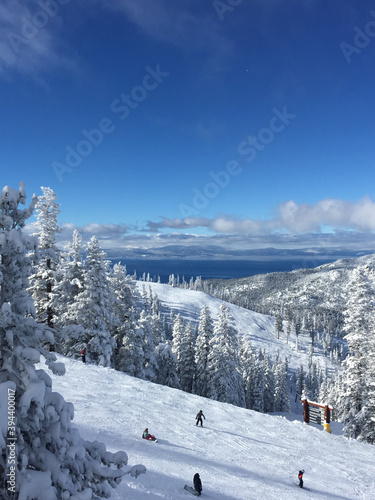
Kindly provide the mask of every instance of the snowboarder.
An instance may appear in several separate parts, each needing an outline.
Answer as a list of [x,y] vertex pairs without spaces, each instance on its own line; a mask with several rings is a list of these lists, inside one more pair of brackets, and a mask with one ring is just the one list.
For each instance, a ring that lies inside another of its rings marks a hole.
[[199,496],[200,496],[202,491],[202,485],[200,477],[198,473],[196,473],[193,479],[194,487],[198,494],[196,495]]
[[299,484],[300,487],[303,488],[303,478],[304,470],[300,470],[298,474]]
[[80,353],[82,357],[82,362],[85,363],[86,363],[86,350],[84,347],[80,352]]
[[205,417],[201,409],[196,416],[196,426],[198,426],[199,422],[201,426],[203,426],[203,423],[202,416],[205,420]]
[[153,441],[157,441],[156,437],[153,435],[149,434],[148,429],[149,428],[146,428],[143,433],[142,436],[143,439],[151,440]]

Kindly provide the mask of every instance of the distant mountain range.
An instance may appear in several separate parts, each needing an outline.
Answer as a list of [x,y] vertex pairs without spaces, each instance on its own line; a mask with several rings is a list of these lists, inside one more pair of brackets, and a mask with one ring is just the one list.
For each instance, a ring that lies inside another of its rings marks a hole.
[[294,249],[281,249],[272,247],[253,249],[232,249],[217,245],[166,245],[161,247],[139,248],[120,248],[106,249],[107,256],[111,259],[120,259],[125,261],[128,259],[175,259],[236,259],[265,259],[269,258],[274,259],[299,259],[307,261],[316,260],[320,262],[323,260],[333,260],[341,258],[354,257],[371,253],[373,250],[365,250],[361,252],[339,248],[317,247]]
[[[299,269],[289,272],[278,272],[253,276],[246,278],[225,280],[208,280],[213,286],[215,295],[226,293],[228,300],[230,295],[236,297],[235,303],[242,303],[251,308],[251,304],[258,305],[258,311],[260,303],[269,309],[279,306],[291,305],[295,308],[307,310],[318,309],[341,311],[344,307],[350,290],[349,285],[354,269],[364,266],[375,270],[375,253],[361,257],[342,259],[310,269]],[[374,274],[370,274],[374,280],[374,289],[375,285]]]

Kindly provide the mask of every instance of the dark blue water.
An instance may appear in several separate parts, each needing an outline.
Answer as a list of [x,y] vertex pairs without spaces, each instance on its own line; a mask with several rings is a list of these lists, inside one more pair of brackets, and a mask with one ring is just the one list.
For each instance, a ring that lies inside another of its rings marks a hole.
[[[157,281],[159,276],[162,283],[167,283],[170,274],[178,275],[181,282],[183,277],[188,282],[191,277],[195,278],[199,276],[203,279],[225,279],[246,277],[258,274],[262,274],[274,272],[289,271],[302,268],[311,268],[331,261],[336,259],[314,259],[310,261],[305,259],[271,260],[266,261],[234,260],[176,260],[172,259],[168,260],[133,260],[121,259],[121,263],[126,266],[128,274],[133,275],[135,272],[138,278],[142,278],[143,273],[148,274],[153,281]],[[118,262],[118,260],[113,260],[113,262]]]

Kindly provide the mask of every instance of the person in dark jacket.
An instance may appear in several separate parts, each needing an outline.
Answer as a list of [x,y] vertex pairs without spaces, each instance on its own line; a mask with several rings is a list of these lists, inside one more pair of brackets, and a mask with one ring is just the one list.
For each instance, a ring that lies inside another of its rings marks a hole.
[[304,470],[300,470],[298,474],[299,484],[300,487],[303,488],[303,478]]
[[86,363],[86,350],[84,347],[80,352],[80,353],[82,357],[82,362],[85,363]]
[[193,481],[195,490],[198,492],[198,496],[200,496],[202,491],[202,485],[200,477],[198,473],[197,472],[194,476]]
[[198,426],[199,422],[201,426],[203,426],[203,423],[202,416],[205,420],[205,417],[201,409],[196,416],[196,426]]

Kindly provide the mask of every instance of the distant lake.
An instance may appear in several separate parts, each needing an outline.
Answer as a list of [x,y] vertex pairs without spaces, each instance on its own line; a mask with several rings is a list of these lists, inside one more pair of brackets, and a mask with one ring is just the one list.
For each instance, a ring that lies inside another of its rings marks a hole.
[[325,263],[331,262],[337,259],[313,259],[301,258],[299,259],[269,260],[265,261],[247,260],[176,260],[178,259],[152,260],[112,259],[113,263],[120,261],[126,268],[128,274],[133,275],[135,272],[138,278],[142,278],[143,273],[150,274],[150,278],[154,281],[157,281],[159,275],[161,283],[167,283],[170,274],[179,275],[182,282],[182,277],[188,282],[192,277],[195,278],[199,276],[203,279],[225,279],[246,277],[258,274],[262,274],[274,272],[289,271],[302,268],[313,268]]

